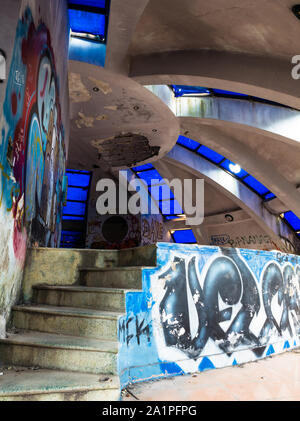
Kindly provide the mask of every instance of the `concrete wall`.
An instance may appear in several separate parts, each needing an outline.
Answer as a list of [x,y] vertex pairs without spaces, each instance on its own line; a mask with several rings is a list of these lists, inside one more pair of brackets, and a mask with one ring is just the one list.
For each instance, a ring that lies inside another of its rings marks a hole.
[[[60,240],[60,224],[63,194],[63,179],[68,146],[69,124],[69,104],[67,79],[68,25],[66,5],[65,0],[23,0],[15,30],[15,39],[7,81],[4,101],[0,106],[1,111],[0,130],[0,247],[0,335],[4,335],[4,328],[10,309],[18,294],[26,255],[27,244],[56,247]],[[0,28],[1,37],[3,28]]]
[[126,316],[120,318],[118,331],[120,344],[119,359],[119,370],[123,387],[128,383],[172,375],[176,375],[240,364],[269,356],[299,346],[300,325],[299,321],[300,307],[299,283],[300,279],[300,257],[281,253],[241,249],[233,249],[203,246],[160,243],[157,247],[157,269],[143,269],[143,292],[128,292],[126,296]]
[[[116,241],[112,232],[111,238],[103,235],[103,224],[114,215],[109,214],[105,215],[101,215],[97,212],[96,205],[98,199],[103,193],[96,190],[96,186],[99,180],[105,178],[113,179],[111,175],[105,177],[99,170],[94,170],[90,192],[87,227],[86,247],[93,249],[123,249],[153,244],[160,242],[172,242],[171,234],[165,225],[163,216],[160,213],[151,215],[150,213],[133,215],[129,213],[116,215],[124,220],[128,228],[127,232],[123,237],[120,233],[120,240]],[[152,199],[149,195],[146,188],[140,192],[141,197],[144,197],[148,204],[148,209],[151,209]],[[119,208],[119,175],[116,171],[115,176],[117,199],[117,212]],[[134,180],[136,177],[131,170],[127,170],[127,177],[128,181]],[[128,192],[128,199],[131,197]]]

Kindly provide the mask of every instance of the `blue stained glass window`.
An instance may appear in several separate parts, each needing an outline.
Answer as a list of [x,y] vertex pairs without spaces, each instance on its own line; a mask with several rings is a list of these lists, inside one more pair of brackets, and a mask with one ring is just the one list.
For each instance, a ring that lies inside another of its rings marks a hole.
[[64,215],[69,215],[84,216],[85,214],[86,207],[86,203],[71,202],[67,201],[67,203],[65,207],[64,208]]
[[86,201],[87,199],[88,193],[88,189],[76,188],[69,187],[67,193],[67,199],[70,200]]
[[150,188],[150,193],[153,198],[154,199],[158,201],[161,200],[167,200],[174,199],[174,195],[170,188],[165,184],[164,185],[156,186]]
[[85,220],[85,216],[75,216],[63,215],[63,218],[61,219],[66,220],[79,221],[83,221]]
[[289,224],[295,231],[299,231],[300,229],[300,219],[291,211],[289,211],[284,214],[284,217]]
[[254,176],[249,175],[242,181],[245,183],[258,193],[259,195],[263,195],[269,192],[269,189],[265,187],[265,186],[253,177]]
[[149,164],[144,164],[144,165],[132,168],[132,170],[136,172],[143,171],[150,169],[154,169],[152,164],[148,163]]
[[180,97],[184,95],[208,95],[210,94],[210,90],[206,88],[197,86],[174,85],[172,85],[172,86],[175,97]]
[[178,140],[177,141],[178,144],[184,146],[189,149],[194,151],[195,150],[199,147],[199,143],[193,140],[183,136],[179,136]]
[[[227,159],[221,165],[221,166],[236,176],[240,178],[245,177],[248,173],[244,170],[231,161]],[[237,168],[236,172],[235,169],[235,168]]]
[[266,200],[270,200],[276,198],[275,194],[272,193],[268,193],[264,198]]
[[145,171],[137,174],[143,180],[144,180],[147,185],[150,185],[152,181],[154,184],[154,180],[159,180],[158,182],[156,181],[155,184],[164,184],[163,180],[161,176],[158,172],[156,169]]
[[235,96],[248,97],[248,95],[243,94],[229,91],[218,89],[212,89],[212,90],[215,94],[230,96]]
[[67,171],[68,180],[68,184],[69,186],[88,187],[90,182],[90,175],[85,173],[74,173]]
[[101,14],[84,11],[72,9],[69,9],[70,26],[73,32],[82,33],[87,33],[95,35],[103,36],[104,38],[106,26],[106,19],[105,15],[101,15]]
[[221,155],[209,148],[203,145],[202,145],[197,152],[198,153],[203,156],[207,158],[215,163],[219,164],[224,158],[225,157]]
[[105,8],[106,6],[106,0],[69,0],[69,5],[75,4],[78,5],[89,6],[101,8]]
[[186,229],[188,230],[182,230],[174,231],[173,236],[174,241],[177,243],[181,243],[192,244],[196,243],[196,239],[191,229]]
[[176,200],[171,200],[169,201],[163,201],[159,203],[159,206],[161,210],[162,214],[167,215],[182,214],[183,212],[182,208]]

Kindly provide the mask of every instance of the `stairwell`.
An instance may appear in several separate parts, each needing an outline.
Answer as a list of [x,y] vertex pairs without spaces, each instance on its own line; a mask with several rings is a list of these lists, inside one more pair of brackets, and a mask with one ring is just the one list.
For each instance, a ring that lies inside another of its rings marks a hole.
[[[44,272],[42,283],[36,283],[31,286],[31,302],[13,306],[10,328],[5,339],[0,339],[0,361],[4,366],[0,370],[3,374],[0,378],[0,401],[9,400],[77,400],[112,401],[120,399],[120,383],[118,373],[118,320],[125,312],[125,290],[140,290],[142,286],[142,267],[155,265],[155,248],[147,246],[142,248],[111,252],[113,259],[101,259],[108,251],[97,251],[97,261],[104,261],[104,267],[77,267],[78,275],[76,280],[65,285],[61,285],[51,280],[51,269],[48,274]],[[82,255],[91,251],[80,250]],[[70,260],[65,261],[66,268]]]

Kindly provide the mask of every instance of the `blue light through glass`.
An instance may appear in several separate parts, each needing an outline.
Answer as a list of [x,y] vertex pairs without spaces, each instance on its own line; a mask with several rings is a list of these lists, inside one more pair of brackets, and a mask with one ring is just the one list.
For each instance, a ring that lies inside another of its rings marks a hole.
[[248,95],[243,94],[229,91],[218,89],[212,89],[213,93],[225,96],[235,96],[248,97]]
[[89,6],[101,8],[105,8],[106,6],[106,0],[69,0],[69,5],[75,4],[78,5]]
[[225,168],[228,171],[236,176],[240,178],[245,177],[248,173],[244,170],[241,168],[239,172],[234,172],[232,167],[236,165],[236,164],[231,161],[227,159],[221,165],[221,167]]
[[88,189],[76,188],[69,187],[67,191],[67,200],[71,200],[86,201],[88,196]]
[[172,85],[175,97],[180,97],[184,95],[208,95],[211,93],[209,89],[203,87],[195,86],[176,85]]
[[133,171],[137,172],[146,170],[150,169],[154,169],[153,165],[149,163],[150,164],[144,164],[144,165],[132,168]]
[[149,186],[153,181],[153,186],[154,184],[154,180],[159,180],[158,182],[156,181],[155,184],[164,184],[163,180],[160,174],[154,169],[152,170],[150,170],[138,173],[138,175],[141,179],[145,181],[145,183]]
[[86,204],[87,203],[82,203],[66,201],[68,202],[64,208],[64,215],[70,215],[81,216],[85,216]]
[[174,241],[177,243],[193,244],[196,243],[196,239],[191,229],[187,229],[189,230],[182,230],[174,231],[173,236]]
[[159,186],[154,186],[150,188],[150,193],[153,199],[154,199],[157,201],[163,200],[167,200],[174,199],[174,195],[170,188],[166,185],[168,184],[164,184]]
[[183,136],[179,136],[178,140],[177,141],[178,144],[184,146],[189,149],[194,151],[195,150],[199,147],[199,143],[193,140]]
[[225,157],[221,155],[207,147],[203,145],[202,145],[197,152],[198,153],[203,156],[212,161],[215,163],[219,164],[224,158]]
[[299,231],[300,229],[300,219],[291,211],[289,211],[284,214],[284,218],[295,231]]
[[275,194],[273,193],[269,193],[264,197],[266,201],[267,200],[270,200],[276,198]]
[[70,26],[72,31],[78,33],[86,33],[100,36],[104,37],[105,35],[106,23],[106,19],[105,15],[84,11],[72,9],[69,9],[69,14]]
[[69,186],[88,187],[90,182],[90,175],[85,173],[75,173],[69,172],[67,171],[68,180],[68,184]]
[[161,201],[159,204],[162,214],[166,215],[183,214],[183,211],[181,207],[177,201],[175,200],[172,200],[168,201]]
[[253,177],[254,176],[249,175],[242,181],[249,186],[260,195],[263,195],[269,192],[269,189],[267,188],[261,183]]

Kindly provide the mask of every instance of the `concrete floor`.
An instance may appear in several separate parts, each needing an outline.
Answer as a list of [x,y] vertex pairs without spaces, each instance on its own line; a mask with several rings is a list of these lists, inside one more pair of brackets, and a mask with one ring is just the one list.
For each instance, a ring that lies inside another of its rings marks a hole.
[[289,352],[240,366],[230,367],[221,369],[211,370],[197,374],[153,381],[131,385],[128,389],[130,393],[123,391],[123,401],[134,401],[138,400],[145,401],[300,401],[300,348]]

